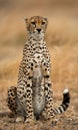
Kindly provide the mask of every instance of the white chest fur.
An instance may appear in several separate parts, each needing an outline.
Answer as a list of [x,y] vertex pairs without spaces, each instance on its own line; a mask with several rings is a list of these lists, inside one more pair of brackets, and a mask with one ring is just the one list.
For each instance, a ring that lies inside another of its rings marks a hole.
[[35,61],[37,62],[37,66],[35,68],[34,66],[33,75],[33,105],[35,114],[40,114],[44,107],[45,102],[44,91],[44,83],[42,83],[43,81],[43,76],[40,62],[41,58],[38,59],[37,56],[41,56],[41,54],[35,54]]

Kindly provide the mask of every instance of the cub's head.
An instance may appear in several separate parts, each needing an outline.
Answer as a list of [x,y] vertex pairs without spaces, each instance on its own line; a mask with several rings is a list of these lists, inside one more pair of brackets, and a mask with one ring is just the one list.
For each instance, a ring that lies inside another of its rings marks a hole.
[[36,16],[29,18],[25,18],[25,19],[27,30],[29,33],[37,36],[42,35],[44,35],[45,32],[47,27],[48,22],[47,18],[44,18],[40,16]]

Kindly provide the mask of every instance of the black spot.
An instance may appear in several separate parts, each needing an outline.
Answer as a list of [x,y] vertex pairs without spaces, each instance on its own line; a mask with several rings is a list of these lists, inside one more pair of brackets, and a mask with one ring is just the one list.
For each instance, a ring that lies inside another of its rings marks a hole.
[[29,76],[28,79],[32,79],[32,76]]
[[43,77],[48,78],[49,78],[49,75],[47,75]]
[[11,96],[14,96],[14,93],[11,93]]
[[45,87],[45,90],[48,90],[48,87]]
[[26,98],[26,95],[23,95],[24,98]]
[[25,74],[28,75],[29,75],[29,73]]
[[52,102],[52,101],[51,97],[49,101]]
[[8,100],[8,104],[10,104],[10,100]]
[[14,101],[10,100],[11,103]]
[[18,92],[21,94],[21,91]]
[[49,86],[51,86],[50,82],[48,85]]
[[29,90],[28,88],[27,93],[31,91]]
[[36,57],[39,58],[40,58],[40,56]]
[[27,84],[27,87],[30,87],[30,84]]
[[31,63],[31,66],[33,66],[33,63]]
[[33,67],[31,67],[31,70],[33,70]]
[[12,106],[14,106],[14,103],[11,103]]
[[[29,111],[28,112],[28,113],[32,113],[34,111],[31,110]],[[33,114],[29,115],[32,116],[32,115]]]
[[27,96],[28,98],[30,95],[30,93],[28,93]]
[[36,50],[36,48],[33,48],[33,50]]
[[53,111],[52,107],[51,110],[52,111]]
[[[29,108],[29,109],[33,109],[32,108],[30,105]],[[33,110],[31,110],[31,111],[32,111]]]
[[22,87],[22,90],[24,90],[24,87]]
[[29,99],[27,102],[30,103]]
[[[27,84],[27,81],[24,82]],[[23,89],[24,89],[24,88],[23,87]]]
[[13,97],[13,100],[15,100],[15,97]]
[[48,100],[50,100],[50,97],[48,97]]
[[9,91],[10,92],[12,92],[11,88]]

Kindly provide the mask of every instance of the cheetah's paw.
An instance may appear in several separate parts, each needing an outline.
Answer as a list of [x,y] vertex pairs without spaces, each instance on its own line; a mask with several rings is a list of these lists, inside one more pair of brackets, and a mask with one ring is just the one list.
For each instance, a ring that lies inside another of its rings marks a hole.
[[20,116],[16,118],[16,122],[19,123],[20,122],[24,122],[24,117],[22,116]]
[[27,118],[25,121],[25,123],[29,123],[33,124],[37,121],[36,120],[35,118]]

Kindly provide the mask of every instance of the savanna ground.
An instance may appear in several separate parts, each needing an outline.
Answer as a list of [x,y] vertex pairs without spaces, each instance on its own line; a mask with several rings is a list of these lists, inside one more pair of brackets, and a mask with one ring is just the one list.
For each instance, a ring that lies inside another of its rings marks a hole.
[[[7,0],[0,0],[0,130],[53,130],[78,130],[78,77],[78,2],[75,0],[74,1],[70,0],[54,0],[56,1],[51,0],[35,1],[37,0],[32,1],[32,0],[27,1],[23,0],[23,1],[19,0],[15,1]],[[61,103],[62,99],[62,93],[64,89],[64,88],[68,88],[70,92],[71,100],[70,106],[67,111],[63,114],[56,117],[58,119],[59,119],[57,123],[49,123],[47,120],[46,123],[43,119],[40,121],[38,121],[34,124],[25,124],[21,123],[21,124],[14,123],[14,117],[12,116],[11,115],[6,103],[7,95],[7,90],[9,86],[14,85],[16,86],[17,82],[17,78],[18,74],[19,64],[21,60],[23,47],[26,40],[26,33],[24,19],[23,21],[24,16],[29,17],[34,15],[41,15],[47,17],[49,21],[49,24],[47,30],[46,37],[47,45],[49,49],[51,57],[52,69],[52,80],[53,86],[52,88],[54,92],[54,106],[57,106]]]

